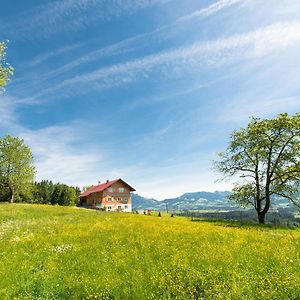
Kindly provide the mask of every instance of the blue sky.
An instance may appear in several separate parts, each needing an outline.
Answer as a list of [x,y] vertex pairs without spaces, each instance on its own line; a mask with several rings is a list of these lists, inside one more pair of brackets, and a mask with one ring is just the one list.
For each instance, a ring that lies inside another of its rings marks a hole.
[[34,154],[38,180],[47,179],[81,186],[120,177],[136,188],[139,194],[160,199],[177,196],[185,192],[205,190],[209,191],[230,189],[230,182],[215,182],[219,175],[212,171],[211,163],[216,157],[216,153],[225,149],[231,131],[246,125],[250,116],[273,117],[282,112],[294,113],[300,111],[300,0],[279,1],[275,0],[117,0],[5,1],[1,3],[0,18],[0,40],[9,40],[7,59],[15,68],[15,73],[6,90],[0,97],[0,135],[11,134],[22,137],[31,147]]

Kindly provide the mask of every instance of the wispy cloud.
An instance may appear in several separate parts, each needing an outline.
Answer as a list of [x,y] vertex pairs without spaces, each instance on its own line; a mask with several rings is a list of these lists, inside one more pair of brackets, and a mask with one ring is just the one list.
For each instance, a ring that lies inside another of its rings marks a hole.
[[82,126],[74,122],[68,125],[62,126],[52,126],[36,130],[27,128],[21,125],[16,110],[18,101],[14,98],[2,95],[0,98],[0,134],[11,134],[24,139],[26,143],[30,146],[35,158],[35,164],[37,171],[37,180],[48,179],[64,182],[70,184],[83,184],[93,183],[97,177],[103,175],[98,171],[104,157],[98,151],[88,150],[81,151],[84,148],[77,146],[82,144],[83,140],[78,134],[79,130]]
[[[132,43],[144,38],[149,34],[147,33],[137,35],[131,38],[125,39],[119,42],[101,48],[82,55],[78,58],[71,61],[40,76],[39,79],[41,81],[45,81],[73,70],[75,68],[94,61],[110,56],[110,57],[115,56],[119,54],[124,54],[129,52],[132,50],[130,46]],[[72,51],[81,46],[80,44],[76,45],[63,47],[36,57],[36,58],[28,63],[29,66],[35,66],[41,63],[46,61],[50,58],[56,57],[58,55]],[[29,80],[24,78],[23,80]]]
[[81,47],[82,45],[82,43],[78,43],[78,44],[66,46],[62,47],[57,49],[40,55],[36,57],[32,60],[28,62],[27,63],[26,65],[30,67],[34,67],[49,60],[50,59],[56,57],[65,53],[70,53],[68,52],[73,51]]
[[[145,46],[145,40],[149,41],[149,39],[154,38],[167,39],[166,31],[172,29],[197,15],[201,15],[206,17],[220,11],[224,8],[242,0],[221,0],[207,7],[195,12],[182,17],[169,24],[159,27],[152,31],[139,34],[129,38],[122,40],[118,42],[87,53],[82,55],[78,58],[74,59],[63,65],[40,74],[37,82],[36,79],[36,68],[42,63],[47,63],[49,59],[52,59],[63,54],[67,54],[81,47],[84,44],[67,45],[40,55],[28,62],[24,62],[24,66],[32,68],[33,72],[27,72],[26,76],[15,79],[13,82],[15,90],[18,90],[18,95],[27,95],[28,86],[35,82],[34,88],[30,90],[38,89],[41,90],[47,86],[48,82],[60,76],[64,76],[68,81],[69,73],[75,69],[86,65],[94,61],[100,60],[106,57],[110,57],[127,54]],[[82,8],[81,1],[75,3],[71,1],[68,5],[59,4],[51,4],[52,10],[57,10],[61,12],[65,11],[72,10],[74,5],[75,10]],[[53,90],[51,85],[51,89],[42,91],[33,97],[23,97],[19,101],[24,104],[32,104],[40,101],[35,98],[43,95],[47,95],[48,91]],[[164,4],[171,0],[149,1],[140,1],[136,0],[135,7],[139,2],[139,5],[152,5],[156,3]],[[109,79],[110,83],[98,84],[98,88],[104,88],[110,85],[116,85]],[[122,78],[118,81],[120,85],[127,82],[131,82],[131,78]],[[92,0],[87,0],[83,8],[88,7],[95,4]],[[49,13],[44,6],[34,9],[37,11],[41,10],[41,13],[45,10]],[[43,18],[44,22],[49,19]],[[28,31],[30,27],[25,26]],[[53,84],[55,89],[57,84]],[[64,94],[69,94],[64,91]],[[31,20],[29,22],[35,22]]]
[[61,92],[67,96],[79,91],[83,86],[92,89],[100,89],[124,85],[143,78],[147,78],[153,72],[158,71],[168,77],[172,70],[176,69],[177,75],[183,72],[191,72],[205,66],[212,68],[245,59],[256,59],[269,55],[279,53],[291,46],[300,43],[300,22],[290,22],[276,23],[247,33],[219,39],[212,41],[195,43],[191,45],[151,55],[145,57],[114,65],[91,72],[79,75],[65,80],[61,83],[56,85],[37,94],[32,98],[38,98],[43,95]]
[[0,23],[0,32],[6,35],[15,35],[14,33],[18,33],[17,38],[34,36],[39,37],[46,37],[55,33],[64,31],[77,30],[97,20],[104,21],[108,21],[121,16],[134,14],[137,10],[156,5],[160,5],[170,1],[171,0],[112,0],[108,1],[98,0],[66,0],[64,1],[55,1],[45,4],[40,5],[31,9],[25,11],[14,17],[14,21],[5,20]]
[[15,100],[14,98],[6,95],[1,94],[3,95],[0,95],[0,117],[1,115],[0,122],[0,132],[1,130],[5,131],[9,128],[10,129],[17,127],[17,116],[15,112],[16,107]]
[[[24,139],[25,143],[29,145],[34,155],[35,164],[37,171],[36,181],[46,179],[69,184],[83,186],[89,184],[94,184],[99,180],[104,180],[110,178],[117,178],[121,177],[133,182],[139,193],[143,195],[160,199],[172,196],[177,196],[185,191],[196,191],[200,189],[207,190],[214,190],[222,187],[213,183],[215,177],[209,170],[209,159],[203,155],[200,161],[196,161],[194,157],[190,154],[185,155],[184,159],[169,159],[169,161],[156,165],[151,164],[144,159],[141,165],[138,159],[134,162],[126,160],[116,163],[113,149],[107,153],[86,146],[83,136],[86,137],[87,132],[82,133],[80,129],[84,127],[84,124],[74,122],[67,125],[58,125],[34,130],[23,127],[16,122],[16,128],[10,129],[10,133]],[[152,132],[143,143],[143,148],[153,144],[153,140],[157,141],[163,138],[172,128],[173,124],[171,122],[166,126]],[[188,180],[191,176],[195,179],[192,181]],[[199,173],[200,165],[203,171]],[[185,176],[188,172],[190,176]]]
[[82,145],[82,140],[75,131],[79,132],[75,124],[64,126],[52,126],[36,130],[32,130],[24,128],[18,130],[17,135],[25,140],[26,143],[30,146],[35,158],[35,164],[37,171],[37,180],[48,179],[74,185],[76,184],[81,185],[92,183],[102,174],[99,171],[103,156],[98,152],[96,153],[91,150],[86,149],[82,151],[80,145]]
[[221,0],[214,3],[207,7],[201,9],[185,16],[181,17],[176,20],[176,22],[182,22],[190,20],[196,18],[206,17],[214,14],[225,8],[229,7],[233,5],[243,1],[244,0]]
[[139,107],[147,105],[154,105],[161,102],[178,99],[182,96],[194,93],[208,86],[209,85],[213,84],[213,82],[209,82],[205,83],[201,82],[202,83],[195,84],[186,88],[183,89],[182,87],[178,90],[174,92],[155,95],[149,96],[151,97],[146,97],[134,99],[129,103],[128,103],[123,107],[123,111],[127,112],[131,110],[137,109]]
[[[136,47],[140,47],[141,43],[144,39],[148,39],[153,36],[156,36],[170,29],[179,25],[184,22],[197,17],[207,17],[216,13],[227,7],[232,6],[232,5],[245,0],[221,0],[209,6],[197,11],[187,15],[181,17],[177,19],[173,22],[169,24],[159,27],[149,32],[142,33],[125,39],[111,45],[103,47],[85,54],[78,58],[66,64],[61,67],[47,73],[43,78],[45,80],[66,72],[71,70],[86,63],[94,61],[103,58],[103,57],[117,55],[122,53],[123,54],[131,51],[136,50]],[[61,54],[70,50],[70,52],[81,45],[71,46],[63,47],[53,51],[41,55],[28,64],[32,66],[36,65],[48,59]],[[135,46],[130,47],[130,46],[135,44]]]
[[[115,17],[119,17],[123,14],[131,14],[141,8],[145,8],[155,5],[162,5],[172,1],[170,0],[114,0],[110,1],[109,6],[105,1],[89,0],[68,0],[63,2],[57,1],[35,7],[21,13],[18,17],[13,20],[0,22],[0,32],[9,33],[18,32],[18,37],[28,33],[30,37],[40,34],[47,36],[52,33],[62,30],[72,30],[79,26],[84,26],[88,24],[80,19],[84,16],[88,16],[89,21],[95,17],[102,19]],[[128,53],[142,47],[144,40],[153,37],[157,38],[157,35],[162,33],[180,24],[179,20],[187,20],[196,15],[208,16],[218,12],[224,8],[242,0],[222,0],[200,10],[182,17],[169,24],[159,27],[152,31],[136,35],[116,43],[90,52],[61,66],[41,74],[36,83],[36,72],[34,67],[58,56],[80,48],[83,44],[78,44],[65,46],[40,55],[35,58],[31,61],[25,63],[25,65],[34,68],[34,72],[27,73],[27,76],[14,79],[14,85],[20,93],[24,95],[30,84],[34,81],[35,87],[40,86],[40,89],[45,87],[49,81],[76,68],[105,57]],[[31,103],[36,101],[24,96],[23,103]],[[89,9],[93,10],[91,14],[85,13]],[[60,22],[63,22],[64,26],[60,26]],[[77,13],[80,17],[76,17]],[[76,21],[76,25],[72,23]]]

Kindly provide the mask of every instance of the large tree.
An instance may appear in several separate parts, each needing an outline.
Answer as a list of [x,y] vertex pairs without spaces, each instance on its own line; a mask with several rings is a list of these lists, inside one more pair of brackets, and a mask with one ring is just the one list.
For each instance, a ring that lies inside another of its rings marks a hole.
[[40,182],[35,182],[34,186],[33,201],[36,203],[46,204],[50,204],[51,203],[51,199],[54,188],[54,185],[52,181],[47,180],[43,180]]
[[9,79],[13,73],[13,69],[6,61],[6,43],[2,42],[0,42],[0,93],[1,91],[1,90],[7,83]]
[[219,154],[220,160],[216,163],[217,169],[226,176],[232,177],[237,180],[232,191],[230,198],[235,201],[245,206],[253,205],[257,213],[259,223],[265,223],[265,216],[269,209],[274,197],[282,197],[287,199],[299,207],[300,203],[299,199],[300,167],[300,114],[296,114],[290,117],[287,113],[278,115],[275,119],[267,119],[253,118],[246,128],[243,128],[232,133],[228,148],[223,152]]
[[0,184],[2,189],[8,189],[10,193],[10,202],[14,202],[16,198],[22,192],[26,192],[26,190],[31,188],[34,179],[35,169],[33,163],[33,156],[30,149],[24,142],[22,139],[16,138],[8,135],[1,139],[0,140]]
[[54,189],[52,194],[51,197],[51,204],[56,204],[64,206],[73,205],[75,205],[78,201],[78,196],[79,196],[78,192],[78,188],[59,183],[54,185]]

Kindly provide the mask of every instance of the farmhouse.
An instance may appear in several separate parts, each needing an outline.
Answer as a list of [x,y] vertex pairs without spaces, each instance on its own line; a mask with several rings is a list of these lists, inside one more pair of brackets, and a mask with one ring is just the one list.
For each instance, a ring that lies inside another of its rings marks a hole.
[[103,209],[107,211],[117,211],[130,212],[132,211],[131,198],[131,192],[136,190],[121,179],[115,179],[117,180],[108,181],[108,180],[104,183],[93,186],[88,189],[80,195],[80,204],[87,207]]

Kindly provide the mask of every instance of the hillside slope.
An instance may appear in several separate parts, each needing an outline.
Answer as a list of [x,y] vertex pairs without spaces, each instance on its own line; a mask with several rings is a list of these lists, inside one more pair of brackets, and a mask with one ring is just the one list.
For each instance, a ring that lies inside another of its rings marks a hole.
[[193,222],[187,218],[165,216],[161,217],[121,213],[110,213],[74,208],[16,204],[12,205],[0,205],[0,299],[176,299],[300,299],[300,230],[277,230],[261,227],[234,227],[228,223]]

